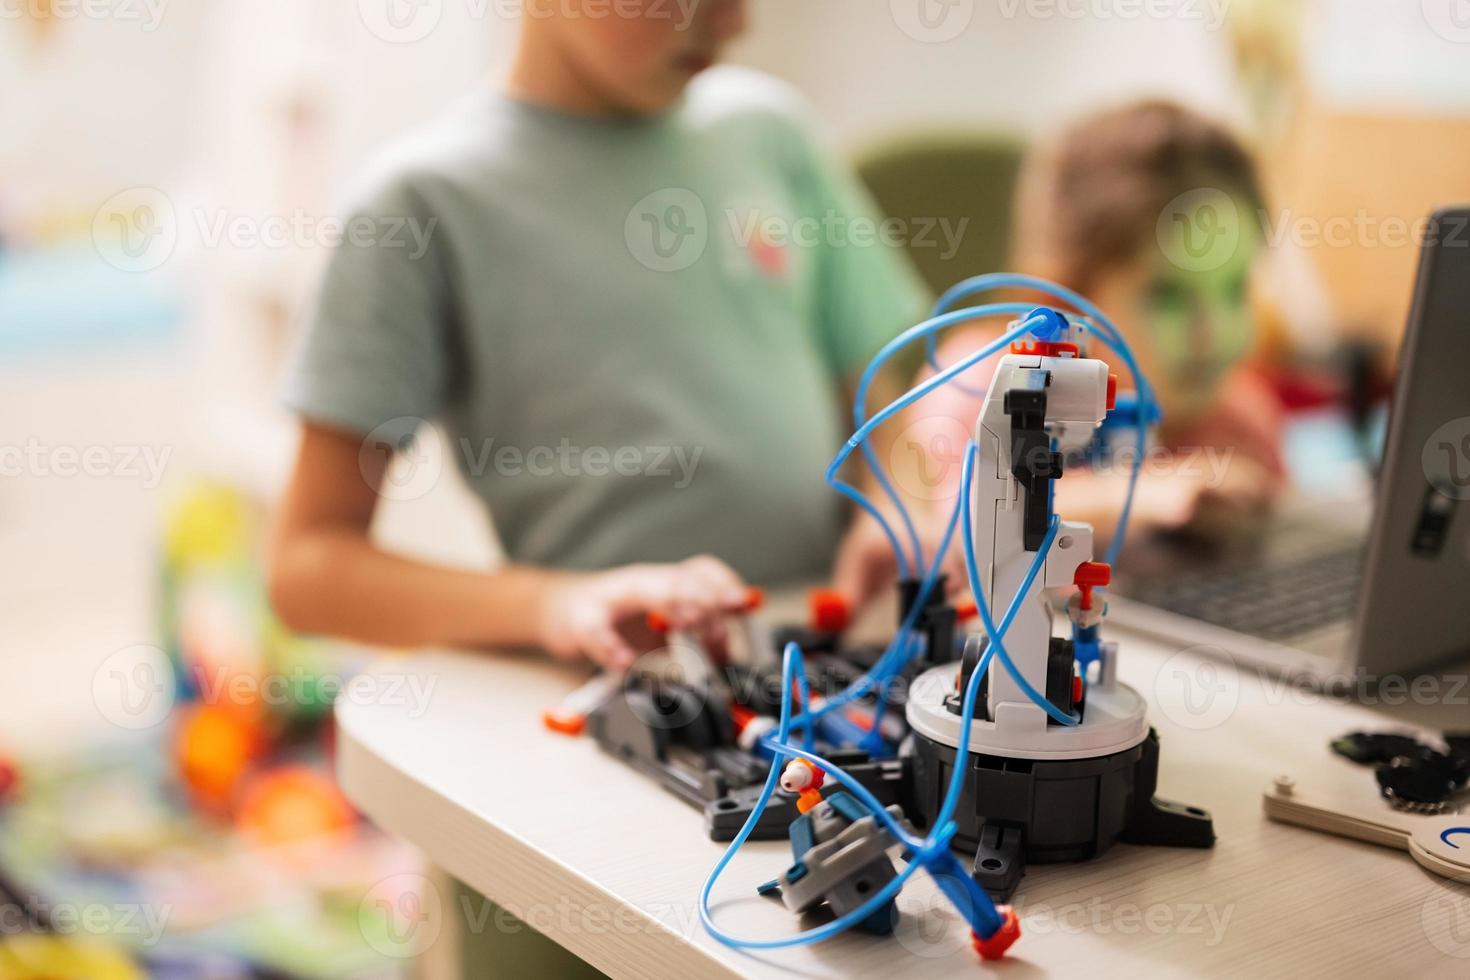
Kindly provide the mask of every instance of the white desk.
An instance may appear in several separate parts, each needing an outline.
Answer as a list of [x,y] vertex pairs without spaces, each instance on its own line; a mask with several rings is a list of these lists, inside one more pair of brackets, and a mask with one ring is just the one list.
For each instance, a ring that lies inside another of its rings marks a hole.
[[[698,889],[725,845],[708,841],[700,814],[598,750],[592,740],[548,733],[538,715],[579,681],[574,671],[537,660],[440,653],[385,660],[374,669],[378,676],[408,675],[431,688],[426,708],[381,686],[379,703],[339,703],[339,774],[346,792],[374,821],[420,846],[431,860],[614,977],[800,976],[807,977],[973,976],[984,968],[1018,977],[1047,973],[1098,976],[1470,976],[1470,888],[1433,877],[1402,853],[1269,822],[1261,815],[1261,791],[1277,774],[1290,773],[1300,784],[1375,795],[1372,773],[1337,759],[1326,747],[1331,738],[1356,727],[1389,728],[1395,713],[1433,727],[1470,727],[1470,685],[1443,684],[1439,706],[1380,709],[1331,702],[1225,666],[1216,666],[1125,636],[1120,676],[1146,694],[1162,743],[1160,795],[1212,810],[1219,839],[1213,851],[1118,846],[1093,863],[1031,867],[1014,898],[1024,932],[1003,965],[983,967],[968,945],[968,932],[921,871],[898,900],[903,914],[897,940],[850,933],[819,946],[753,954],[725,948],[703,932],[696,910]],[[776,936],[796,931],[799,923],[777,902],[755,896],[755,885],[785,869],[791,854],[785,842],[748,843],[714,895],[717,920],[739,935]],[[1224,688],[1207,702],[1203,683]]]

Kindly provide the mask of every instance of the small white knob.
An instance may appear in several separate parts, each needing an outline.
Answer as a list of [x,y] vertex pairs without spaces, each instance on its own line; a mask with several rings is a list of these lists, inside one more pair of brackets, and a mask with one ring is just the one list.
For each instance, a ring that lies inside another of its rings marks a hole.
[[812,770],[801,760],[793,760],[787,764],[780,779],[780,785],[783,790],[793,793],[798,793],[806,789],[811,785],[813,778]]

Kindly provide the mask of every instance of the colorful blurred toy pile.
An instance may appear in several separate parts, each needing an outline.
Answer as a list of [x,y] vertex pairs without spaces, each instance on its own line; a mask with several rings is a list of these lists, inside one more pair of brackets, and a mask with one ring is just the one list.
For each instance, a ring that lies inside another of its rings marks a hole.
[[233,489],[211,484],[192,489],[170,512],[163,549],[158,636],[174,667],[176,695],[171,716],[144,741],[125,741],[80,759],[21,768],[0,758],[0,978],[275,977],[398,976],[408,967],[378,894],[384,882],[417,879],[421,864],[416,852],[364,823],[331,779],[331,699],[368,652],[293,635],[268,610],[257,554],[262,514]]

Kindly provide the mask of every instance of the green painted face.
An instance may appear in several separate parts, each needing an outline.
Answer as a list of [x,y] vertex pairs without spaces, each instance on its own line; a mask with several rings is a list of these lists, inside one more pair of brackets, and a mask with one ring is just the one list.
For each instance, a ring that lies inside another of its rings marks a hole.
[[[1229,248],[1215,249],[1206,260],[1175,261],[1185,247],[1148,249],[1135,308],[1139,331],[1152,347],[1153,370],[1165,374],[1158,382],[1188,402],[1209,402],[1224,377],[1248,354],[1255,336],[1250,306],[1249,281],[1259,246],[1256,234],[1238,234]],[[1177,234],[1184,236],[1188,229],[1181,229]]]

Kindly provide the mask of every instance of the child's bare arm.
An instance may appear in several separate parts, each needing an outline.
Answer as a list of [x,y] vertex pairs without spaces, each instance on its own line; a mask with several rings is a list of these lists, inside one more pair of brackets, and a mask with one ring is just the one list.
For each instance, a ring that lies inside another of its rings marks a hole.
[[360,455],[361,440],[352,434],[306,423],[294,469],[272,529],[268,562],[271,601],[285,623],[298,630],[393,646],[444,645],[471,647],[543,646],[560,657],[586,656],[609,667],[627,665],[638,652],[628,632],[651,610],[664,614],[674,628],[694,630],[718,648],[725,638],[723,615],[741,607],[746,598],[743,583],[728,567],[713,558],[697,557],[681,563],[637,565],[596,573],[565,572],[513,565],[491,572],[455,570],[395,556],[374,546],[368,534],[387,460],[377,453]]

